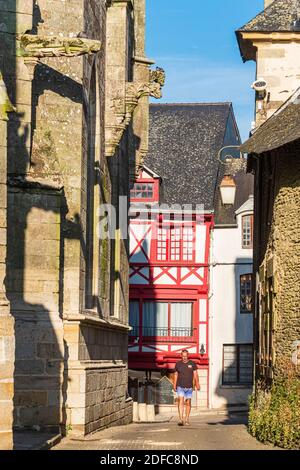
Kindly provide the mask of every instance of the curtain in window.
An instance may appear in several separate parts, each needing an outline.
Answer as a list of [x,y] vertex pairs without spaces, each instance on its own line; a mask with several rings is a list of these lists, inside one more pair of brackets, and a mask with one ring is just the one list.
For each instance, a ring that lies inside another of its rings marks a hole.
[[181,337],[182,336],[192,336],[192,303],[171,303],[171,336]]
[[145,302],[143,305],[143,336],[168,336],[168,303],[154,302]]
[[129,306],[129,323],[132,328],[132,330],[130,333],[131,336],[138,336],[139,334],[139,302],[137,301],[130,301]]

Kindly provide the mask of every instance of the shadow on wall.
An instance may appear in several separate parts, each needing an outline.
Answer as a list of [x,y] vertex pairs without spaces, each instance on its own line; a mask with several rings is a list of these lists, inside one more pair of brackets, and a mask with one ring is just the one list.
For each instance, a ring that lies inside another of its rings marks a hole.
[[[187,320],[183,321],[184,313],[182,306],[180,310],[171,310],[169,294],[165,294],[165,299],[157,295],[158,289],[152,288],[149,294],[144,297],[139,298],[139,291],[134,292],[134,287],[131,295],[130,324],[132,328],[130,336],[129,362],[130,372],[130,392],[135,401],[159,405],[176,405],[173,389],[173,382],[175,370],[168,367],[168,360],[180,360],[181,345],[196,346],[191,336],[200,334],[193,328],[194,324],[192,309],[187,311]],[[142,239],[142,232],[136,232],[135,236],[130,234],[135,243],[135,251],[132,252],[131,259],[132,264],[138,263],[133,269],[137,269],[143,275],[136,275],[140,282],[145,275],[152,282],[150,271],[153,266],[150,261],[150,244],[146,237]],[[177,351],[171,355],[165,350],[167,344],[172,344]],[[196,405],[196,394],[193,394],[192,406]],[[187,298],[187,307],[195,300]],[[144,355],[140,356],[138,348],[143,350]],[[141,270],[142,263],[146,265]],[[144,279],[146,286],[148,281]],[[143,287],[143,283],[137,286]],[[163,355],[169,357],[163,359]],[[148,291],[144,289],[144,294]],[[139,213],[137,208],[135,212]]]
[[[131,307],[129,311],[129,323],[132,328],[130,338],[135,348],[139,347],[141,349],[144,342],[147,343],[145,336],[151,337],[151,345],[155,346],[157,343],[157,337],[159,334],[159,327],[163,327],[158,322],[158,313],[157,309],[153,308],[151,317],[143,312],[143,305],[140,298],[130,297]],[[131,261],[129,256],[129,261],[132,263],[145,263],[144,272],[151,282],[150,275],[150,268],[151,266],[148,257],[150,258],[150,247],[147,239],[144,238],[131,257]],[[140,366],[140,370],[144,370],[156,364],[156,358],[157,354],[153,348],[152,348],[147,351],[147,365],[141,361]],[[155,302],[155,290],[153,290],[150,298],[146,300]],[[131,352],[132,359],[135,363],[138,353]],[[140,281],[144,277],[139,276],[138,275]],[[164,332],[160,332],[160,336],[163,336]],[[133,237],[132,232],[128,236]],[[136,210],[137,216],[139,215],[138,210]],[[145,285],[149,282],[145,280]]]
[[[129,269],[123,265],[117,266],[118,260],[115,253],[119,252],[120,260],[125,259],[129,262],[129,256],[128,218],[130,199],[128,196],[130,187],[130,160],[127,156],[127,151],[131,155],[135,155],[136,149],[139,149],[141,142],[140,137],[135,135],[132,128],[132,124],[130,124],[123,136],[118,149],[113,157],[108,158],[108,167],[111,184],[111,204],[115,210],[116,218],[116,230],[120,229],[121,238],[119,247],[114,237],[110,241],[110,266],[116,268],[110,270],[110,293],[111,313],[115,308],[115,301],[117,300],[122,311],[120,319],[123,323],[127,323],[127,316],[124,311],[128,312],[128,287]],[[115,287],[117,284],[120,294],[119,300],[115,295]],[[123,201],[126,197],[126,205],[123,206]],[[126,234],[124,232],[126,225]]]
[[[218,363],[221,364],[217,385],[214,392],[216,396],[222,398],[223,406],[239,406],[248,405],[248,399],[253,387],[253,373],[254,355],[253,346],[253,313],[242,312],[241,301],[241,276],[248,274],[252,274],[252,264],[253,262],[251,258],[237,258],[235,262],[234,275],[235,288],[233,309],[234,313],[233,325],[234,331],[233,341],[224,339],[218,354]],[[223,326],[226,339],[226,329],[224,324]],[[251,295],[251,286],[248,294]],[[224,372],[227,369],[226,378]],[[227,350],[225,353],[224,349],[224,345]],[[231,323],[226,327],[230,327]]]
[[[63,189],[50,187],[30,182],[23,178],[14,175],[9,177],[7,224],[8,239],[7,246],[7,273],[5,282],[7,293],[11,306],[11,312],[15,319],[15,345],[14,406],[14,426],[16,430],[30,428],[52,432],[64,431],[66,422],[67,364],[69,353],[63,337],[62,318],[63,314],[64,272],[64,244],[66,239],[80,239],[83,254],[86,250],[81,221],[79,214],[71,221],[66,219],[68,209]],[[11,152],[12,161],[18,158],[18,152]],[[20,167],[20,173],[24,175],[27,168]],[[13,130],[9,128],[10,136],[16,127],[13,120]],[[23,147],[23,156],[27,150]],[[18,147],[22,144],[21,136]]]
[[[7,225],[7,267],[5,283],[8,298],[11,305],[11,312],[15,319],[14,421],[14,430],[23,429],[45,430],[51,432],[64,431],[66,422],[67,364],[69,353],[63,337],[62,317],[63,313],[64,271],[64,239],[80,239],[82,251],[85,257],[86,250],[81,221],[78,214],[73,221],[67,220],[68,208],[62,185],[58,183],[36,182],[37,180],[24,178],[29,168],[34,177],[43,176],[43,162],[50,158],[51,145],[36,149],[35,162],[40,158],[41,166],[33,165],[32,158],[33,151],[32,138],[36,125],[36,109],[40,97],[46,88],[77,102],[82,102],[82,87],[69,78],[63,76],[44,64],[36,67],[32,88],[32,122],[27,122],[23,113],[11,114],[8,124],[8,184]],[[9,44],[5,51],[5,64],[9,64],[9,69],[4,70],[4,79],[12,102],[16,105],[16,87],[22,86],[22,82],[17,83],[16,64],[12,58],[16,56],[14,36],[3,33],[5,45]],[[32,33],[37,33],[39,23],[43,22],[38,5],[34,0],[33,11],[34,17]],[[16,18],[10,19],[15,32]],[[16,10],[16,4],[11,10]],[[70,95],[69,88],[73,89]]]

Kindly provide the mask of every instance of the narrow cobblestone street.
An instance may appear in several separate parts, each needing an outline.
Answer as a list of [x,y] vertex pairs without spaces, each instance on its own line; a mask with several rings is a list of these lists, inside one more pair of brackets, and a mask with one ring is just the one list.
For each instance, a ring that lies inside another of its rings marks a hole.
[[248,434],[246,427],[247,419],[245,414],[239,414],[228,416],[220,414],[205,414],[191,418],[191,426],[182,428],[178,427],[176,417],[172,417],[169,422],[163,422],[150,424],[134,424],[112,428],[90,435],[85,438],[65,438],[52,450],[158,450],[166,450],[170,451],[181,450],[274,450],[274,446],[264,445],[258,442]]
[[[215,454],[224,467],[226,454],[231,464],[257,463],[270,466],[273,453],[247,458],[246,450],[288,450],[275,456],[277,466],[300,446],[300,0],[163,0],[0,0],[0,461],[25,457],[44,460],[89,468],[98,465],[203,465],[207,455],[210,470]],[[33,452],[40,451],[95,451],[89,452]]]

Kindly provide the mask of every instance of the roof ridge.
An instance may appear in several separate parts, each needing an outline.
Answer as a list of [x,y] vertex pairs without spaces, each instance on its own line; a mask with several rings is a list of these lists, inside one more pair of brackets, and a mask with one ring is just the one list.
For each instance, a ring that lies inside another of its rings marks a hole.
[[[291,23],[287,23],[288,17],[284,12],[289,14],[291,18],[289,19],[297,19],[297,9],[299,6],[299,0],[273,0],[269,5],[241,27],[236,32],[259,31],[265,31],[269,32],[274,31],[299,31],[299,30],[292,20]],[[281,24],[277,21],[281,16],[282,14],[284,20]],[[273,26],[271,25],[273,20]]]
[[244,30],[245,27],[254,21],[266,12],[277,0],[275,0],[266,8],[265,8],[255,15],[251,20],[247,21],[244,25],[237,29],[239,30],[236,31],[240,31]]
[[154,106],[152,107],[159,106],[205,106],[211,106],[226,105],[231,106],[232,104],[231,100],[227,102],[223,101],[225,102],[188,102],[168,103],[150,103],[150,106]]

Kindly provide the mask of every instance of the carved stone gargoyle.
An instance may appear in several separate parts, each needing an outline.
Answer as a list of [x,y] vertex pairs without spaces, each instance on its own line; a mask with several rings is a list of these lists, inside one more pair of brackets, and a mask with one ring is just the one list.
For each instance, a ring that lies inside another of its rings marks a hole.
[[165,73],[163,69],[159,68],[155,70],[151,70],[149,82],[145,83],[140,81],[126,83],[126,90],[125,99],[118,96],[111,100],[111,109],[113,109],[114,121],[112,125],[106,125],[106,143],[105,147],[106,151],[106,156],[112,156],[114,155],[119,144],[126,129],[130,123],[134,111],[141,97],[146,96],[151,96],[158,99],[162,97],[162,88],[165,83]]
[[96,40],[74,37],[76,38],[53,36],[45,36],[25,34],[17,36],[17,55],[23,57],[47,58],[48,57],[75,57],[86,54],[90,54],[99,52],[101,48],[101,42]]

